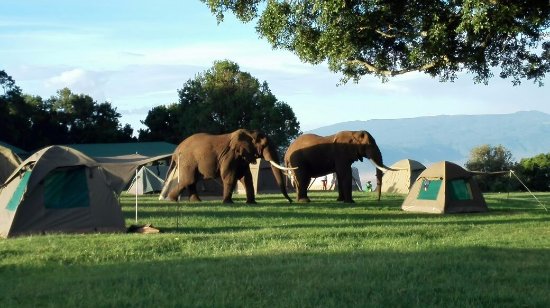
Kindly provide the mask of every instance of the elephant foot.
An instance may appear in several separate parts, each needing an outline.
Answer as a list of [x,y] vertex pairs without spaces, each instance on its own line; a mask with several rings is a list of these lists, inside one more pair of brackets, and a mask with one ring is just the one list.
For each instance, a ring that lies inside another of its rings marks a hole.
[[304,198],[299,198],[297,201],[297,202],[302,203],[308,203],[312,201],[308,198],[310,197],[302,197]]
[[351,203],[352,204],[356,202],[352,199],[348,200],[344,200],[343,203]]
[[178,201],[178,199],[179,195],[169,194],[168,193],[167,199],[170,201]]
[[199,197],[198,195],[193,195],[189,196],[189,201],[192,202],[200,202],[202,201]]
[[246,204],[256,204],[258,203],[254,200],[252,200],[248,201],[247,199]]
[[234,203],[232,199],[224,199],[222,202],[225,204],[233,204]]

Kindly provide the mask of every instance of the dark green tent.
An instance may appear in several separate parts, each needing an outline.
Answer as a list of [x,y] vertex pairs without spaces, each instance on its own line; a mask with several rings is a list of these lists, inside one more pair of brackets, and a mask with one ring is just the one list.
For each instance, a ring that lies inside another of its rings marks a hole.
[[100,161],[95,160],[72,148],[61,146],[50,146],[35,153],[19,165],[0,189],[0,237],[8,237],[26,234],[39,234],[55,232],[119,232],[125,230],[125,223],[117,197],[135,173],[137,167],[158,159],[158,157],[151,158],[143,157],[127,157],[105,158]]

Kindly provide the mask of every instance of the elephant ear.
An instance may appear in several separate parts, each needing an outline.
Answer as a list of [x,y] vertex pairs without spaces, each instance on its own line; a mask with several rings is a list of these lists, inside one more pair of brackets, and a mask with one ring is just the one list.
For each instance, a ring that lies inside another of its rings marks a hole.
[[251,156],[253,151],[253,138],[247,130],[243,129],[239,129],[231,134],[229,143],[228,150],[233,152],[240,156],[245,156],[243,155]]
[[256,149],[257,154],[262,157],[266,155],[264,155],[264,150],[269,146],[270,142],[268,136],[264,133],[258,130],[246,130],[242,129],[252,138],[252,141]]

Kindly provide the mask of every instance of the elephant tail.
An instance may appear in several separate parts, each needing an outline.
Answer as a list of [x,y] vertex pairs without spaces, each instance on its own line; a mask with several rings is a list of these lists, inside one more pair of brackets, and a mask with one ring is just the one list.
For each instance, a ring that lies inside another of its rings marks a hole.
[[168,173],[166,173],[164,181],[168,181],[168,178],[171,172],[174,168],[176,168],[177,163],[175,161],[173,155],[167,172]]

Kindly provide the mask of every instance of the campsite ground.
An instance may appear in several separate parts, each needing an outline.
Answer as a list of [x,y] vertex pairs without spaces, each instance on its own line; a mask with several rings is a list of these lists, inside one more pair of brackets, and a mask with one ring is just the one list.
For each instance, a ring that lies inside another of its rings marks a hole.
[[[164,231],[159,234],[121,234],[55,235],[24,237],[0,241],[0,307],[43,306],[242,306],[265,307],[432,306],[458,307],[471,306],[512,306],[547,307],[550,301],[550,212],[545,211],[528,194],[486,194],[490,212],[481,214],[437,215],[407,213],[400,210],[403,195],[385,195],[379,204],[373,194],[354,192],[356,203],[351,205],[334,203],[335,193],[314,193],[310,204],[288,204],[278,195],[259,195],[257,205],[244,205],[244,198],[237,196],[235,205],[223,205],[214,200],[199,204],[160,202],[153,196],[139,198],[138,224],[150,223]],[[128,225],[135,223],[134,196],[123,195],[121,200]],[[549,207],[550,193],[536,195]]]

